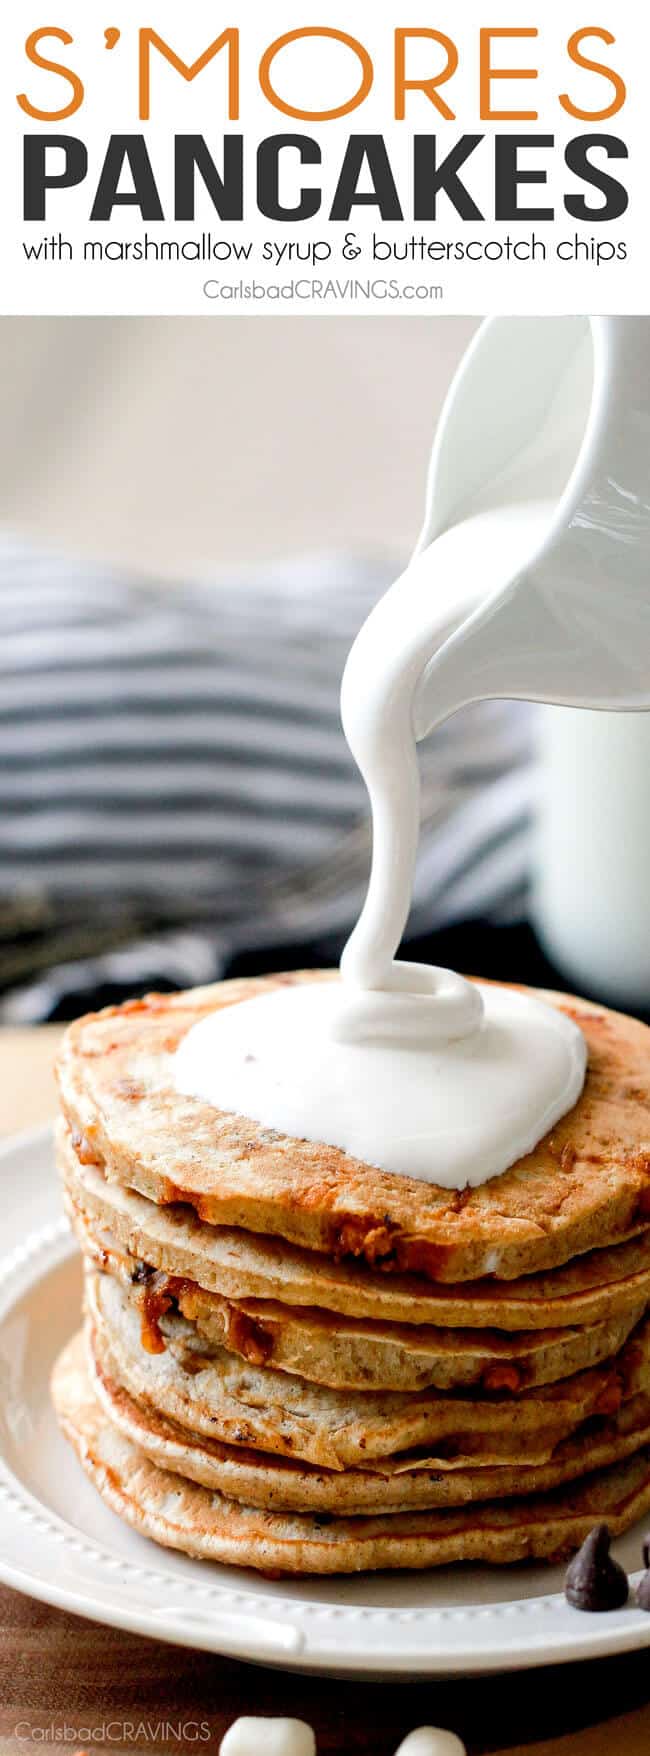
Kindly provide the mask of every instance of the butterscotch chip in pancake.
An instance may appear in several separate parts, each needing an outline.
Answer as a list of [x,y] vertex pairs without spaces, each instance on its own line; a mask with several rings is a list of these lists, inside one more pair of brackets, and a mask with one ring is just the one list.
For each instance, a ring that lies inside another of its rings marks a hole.
[[543,997],[578,1020],[589,1048],[585,1091],[571,1112],[523,1160],[477,1188],[455,1191],[377,1170],[328,1145],[292,1139],[174,1091],[173,1054],[189,1028],[217,1007],[232,1005],[284,983],[319,979],[310,973],[230,982],[176,996],[153,996],[79,1020],[67,1032],[59,1064],[61,1102],[82,1158],[158,1203],[186,1202],[207,1222],[275,1235],[313,1250],[452,1283],[491,1274],[507,1280],[558,1266],[578,1254],[618,1241],[650,1221],[650,1030],[639,1022],[589,1003],[547,993]]
[[347,1392],[328,1389],[266,1367],[250,1365],[223,1349],[211,1348],[208,1354],[195,1326],[169,1312],[159,1319],[166,1345],[163,1353],[152,1355],[142,1349],[139,1315],[116,1279],[91,1273],[87,1277],[85,1301],[95,1335],[97,1356],[106,1376],[189,1433],[304,1460],[331,1469],[372,1468],[387,1457],[399,1458],[405,1467],[458,1467],[467,1463],[546,1462],[558,1445],[591,1418],[613,1415],[627,1397],[650,1393],[650,1318],[638,1327],[615,1360],[552,1385],[514,1395],[468,1395],[439,1393]]
[[83,1468],[108,1505],[139,1532],[168,1547],[224,1563],[296,1574],[341,1573],[390,1568],[425,1568],[461,1560],[478,1560],[496,1564],[532,1558],[561,1559],[575,1551],[595,1522],[607,1521],[614,1536],[629,1528],[650,1506],[650,1453],[644,1447],[624,1462],[592,1475],[581,1483],[549,1494],[451,1509],[357,1518],[271,1512],[241,1505],[151,1463],[137,1446],[110,1423],[89,1382],[81,1336],[74,1339],[59,1359],[53,1377],[53,1397],[62,1429],[74,1447]]
[[271,1510],[352,1513],[357,1516],[464,1504],[546,1491],[629,1456],[643,1445],[650,1446],[650,1396],[639,1396],[622,1405],[616,1416],[592,1423],[587,1434],[562,1441],[546,1464],[527,1466],[520,1464],[450,1470],[396,1469],[389,1458],[373,1470],[328,1471],[292,1459],[222,1444],[211,1438],[196,1439],[150,1408],[139,1404],[103,1372],[90,1329],[87,1350],[92,1385],[110,1421],[155,1464],[241,1502]]
[[334,1389],[415,1391],[428,1388],[512,1391],[556,1381],[616,1355],[645,1312],[645,1300],[623,1315],[583,1328],[519,1332],[511,1337],[497,1331],[439,1329],[434,1327],[381,1324],[263,1301],[232,1301],[198,1287],[196,1282],[154,1270],[128,1254],[102,1229],[94,1229],[72,1209],[72,1222],[87,1263],[116,1276],[140,1314],[142,1344],[149,1352],[160,1352],[166,1346],[158,1318],[172,1308],[194,1324],[207,1349],[223,1347],[255,1365],[267,1365]]
[[512,1331],[587,1324],[620,1317],[650,1300],[650,1228],[620,1244],[585,1254],[560,1268],[509,1283],[490,1279],[450,1286],[407,1275],[374,1273],[363,1263],[338,1262],[276,1239],[202,1223],[188,1206],[161,1207],[119,1183],[109,1181],[96,1166],[81,1163],[73,1149],[69,1130],[60,1122],[57,1132],[57,1154],[66,1200],[100,1243],[103,1230],[133,1257],[174,1277],[184,1277],[227,1299],[269,1301],[399,1324],[489,1328]]

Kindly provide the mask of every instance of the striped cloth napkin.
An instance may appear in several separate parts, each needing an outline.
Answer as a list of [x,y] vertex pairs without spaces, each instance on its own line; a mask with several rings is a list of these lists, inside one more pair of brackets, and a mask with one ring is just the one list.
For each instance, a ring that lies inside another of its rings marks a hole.
[[[355,920],[367,882],[370,846],[365,790],[345,744],[339,720],[339,681],[348,649],[365,616],[398,569],[333,554],[270,564],[264,570],[170,587],[42,552],[6,536],[0,540],[0,1019],[19,1023],[66,1015],[109,995],[215,980],[242,951],[328,940],[335,953]],[[515,920],[525,911],[532,784],[530,715],[521,705],[488,703],[459,714],[421,747],[423,828],[409,933],[417,936],[468,917]]]

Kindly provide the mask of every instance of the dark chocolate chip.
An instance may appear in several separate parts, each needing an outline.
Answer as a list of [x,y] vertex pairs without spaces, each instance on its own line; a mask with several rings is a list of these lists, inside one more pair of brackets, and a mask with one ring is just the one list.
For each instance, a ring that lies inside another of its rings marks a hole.
[[629,1582],[625,1571],[610,1554],[610,1533],[607,1524],[601,1524],[593,1529],[570,1564],[566,1573],[565,1592],[568,1602],[576,1609],[589,1612],[603,1612],[620,1608],[627,1602],[629,1594]]
[[637,1589],[637,1604],[642,1610],[650,1612],[650,1570],[647,1570],[643,1575]]
[[154,1268],[143,1261],[137,1260],[130,1276],[132,1284],[137,1285],[146,1284],[153,1276],[156,1272]]

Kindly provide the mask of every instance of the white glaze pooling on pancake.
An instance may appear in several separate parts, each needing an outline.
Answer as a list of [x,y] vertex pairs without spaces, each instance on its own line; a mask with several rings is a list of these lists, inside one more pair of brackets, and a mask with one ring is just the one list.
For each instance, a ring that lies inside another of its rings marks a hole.
[[[578,1099],[584,1080],[586,1051],[579,1027],[558,1010],[509,989],[481,987],[449,972],[394,960],[409,909],[418,833],[418,773],[413,719],[416,692],[436,640],[430,585],[434,557],[429,553],[425,579],[421,561],[393,586],[369,618],[350,655],[343,685],[343,723],[369,789],[373,815],[373,866],[367,901],[342,959],[343,982],[283,989],[214,1014],[191,1028],[175,1056],[176,1089],[296,1138],[328,1143],[376,1167],[452,1188],[481,1184],[530,1150]],[[544,513],[520,509],[510,524],[501,509],[489,542],[484,517],[465,522],[435,544],[451,596],[460,602],[468,573],[489,566],[488,588],[515,569],[524,530],[534,546]]]
[[193,1027],[177,1052],[175,1074],[177,1090],[293,1137],[332,1145],[373,1166],[452,1188],[481,1184],[523,1157],[578,1100],[584,1081],[587,1054],[580,1029],[561,1012],[511,990],[482,987],[445,970],[396,960],[408,919],[419,836],[418,740],[478,692],[463,667],[447,666],[454,630],[470,620],[477,602],[488,603],[521,575],[542,546],[564,484],[566,459],[552,423],[523,456],[415,560],[373,609],[351,649],[342,684],[342,718],[348,742],[368,788],[373,824],[372,868],[365,905],[341,959],[341,984],[281,990],[219,1013]]
[[477,990],[485,1006],[478,1030],[451,1042],[413,1040],[405,1036],[340,1039],[337,1029],[346,1010],[340,984],[312,984],[281,990],[212,1014],[192,1028],[176,1052],[175,1073],[178,1088],[223,1109],[244,1115],[289,1136],[329,1142],[368,1164],[450,1188],[479,1184],[523,1156],[574,1102],[584,1077],[584,1037],[570,1019],[536,999],[501,988]]

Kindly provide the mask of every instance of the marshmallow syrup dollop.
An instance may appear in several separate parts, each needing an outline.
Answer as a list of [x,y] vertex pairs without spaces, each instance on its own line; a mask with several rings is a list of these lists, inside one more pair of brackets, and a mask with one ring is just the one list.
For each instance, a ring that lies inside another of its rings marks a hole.
[[341,981],[295,984],[214,1012],[190,1029],[175,1055],[174,1080],[178,1091],[290,1137],[330,1145],[376,1168],[453,1189],[482,1184],[525,1156],[576,1102],[584,1084],[587,1048],[574,1020],[543,1000],[508,987],[472,983],[448,971],[396,959],[409,912],[419,837],[417,740],[464,701],[462,675],[451,698],[432,690],[432,663],[454,610],[467,605],[467,581],[479,572],[485,592],[495,591],[517,573],[540,540],[551,503],[520,501],[513,490],[513,502],[474,514],[438,537],[375,606],[352,647],[342,683],[342,716],[347,739],[368,788],[373,826],[372,864],[366,902],[341,959]]

